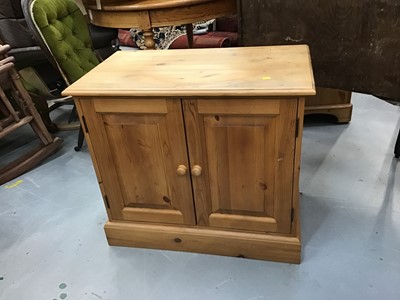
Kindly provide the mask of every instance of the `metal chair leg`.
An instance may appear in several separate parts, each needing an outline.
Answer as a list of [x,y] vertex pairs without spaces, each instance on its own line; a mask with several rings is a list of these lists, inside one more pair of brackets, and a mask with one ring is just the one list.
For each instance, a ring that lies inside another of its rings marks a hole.
[[73,149],[76,151],[80,151],[82,147],[84,140],[84,135],[82,126],[80,126],[79,131],[78,139],[78,143],[76,147]]
[[400,158],[400,130],[399,128],[399,133],[397,138],[394,150],[394,154],[396,158]]

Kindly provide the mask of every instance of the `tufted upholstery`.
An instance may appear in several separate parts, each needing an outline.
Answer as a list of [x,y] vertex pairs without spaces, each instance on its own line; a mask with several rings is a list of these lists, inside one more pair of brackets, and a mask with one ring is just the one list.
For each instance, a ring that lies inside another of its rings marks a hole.
[[70,84],[75,81],[99,64],[99,60],[93,50],[87,22],[79,7],[75,4],[73,0],[33,0],[31,8],[35,23],[67,80]]

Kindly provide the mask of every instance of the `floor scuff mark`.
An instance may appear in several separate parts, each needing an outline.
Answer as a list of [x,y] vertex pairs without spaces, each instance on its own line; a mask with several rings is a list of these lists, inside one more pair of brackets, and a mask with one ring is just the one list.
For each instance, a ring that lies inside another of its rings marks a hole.
[[218,289],[229,282],[233,280],[230,278],[228,279],[227,279],[216,285],[217,290]]

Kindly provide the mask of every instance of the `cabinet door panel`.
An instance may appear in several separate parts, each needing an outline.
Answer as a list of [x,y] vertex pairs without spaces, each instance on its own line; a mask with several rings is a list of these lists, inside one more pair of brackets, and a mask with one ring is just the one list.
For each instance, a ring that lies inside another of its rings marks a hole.
[[184,100],[184,113],[191,166],[200,165],[203,169],[202,175],[192,178],[194,189],[198,224],[213,227],[271,232],[290,233],[290,218],[292,203],[292,191],[296,117],[297,113],[297,99],[279,100],[242,100],[234,100],[231,105],[230,100],[225,100],[225,109],[219,100]]
[[[184,128],[180,100],[136,100],[115,101],[113,100],[97,99],[93,101],[94,118],[98,121],[88,126],[97,127],[97,131],[102,134],[95,140],[98,144],[95,149],[103,148],[109,157],[98,158],[106,173],[116,174],[117,180],[110,180],[104,185],[109,202],[120,202],[119,208],[110,209],[120,219],[124,220],[181,224],[195,224],[191,187],[189,175],[179,176],[176,172],[178,165],[188,165]],[[110,194],[111,186],[117,182],[118,194]]]

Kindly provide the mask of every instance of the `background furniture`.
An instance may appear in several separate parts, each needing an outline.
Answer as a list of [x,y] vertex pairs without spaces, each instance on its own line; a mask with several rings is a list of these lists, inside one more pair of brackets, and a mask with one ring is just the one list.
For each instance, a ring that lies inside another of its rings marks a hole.
[[306,97],[305,108],[305,115],[316,114],[322,114],[333,115],[336,119],[338,123],[347,123],[351,121],[352,111],[353,107],[351,103],[351,92],[335,89],[323,88],[317,87],[315,96]]
[[239,23],[239,40],[242,46],[292,44],[308,44],[310,47],[317,86],[354,91],[374,95],[385,100],[400,102],[400,38],[400,28],[398,24],[400,12],[400,7],[397,1],[387,0],[360,1],[352,0],[335,0],[331,1],[323,0],[288,1],[280,0],[275,1],[257,0],[237,0]]
[[[21,5],[21,1],[0,0],[0,36],[4,42],[11,45],[10,54],[16,58],[16,69],[21,72],[23,83],[30,94],[49,131],[54,132],[58,129],[73,129],[78,127],[76,125],[67,125],[53,124],[49,116],[49,112],[64,104],[73,105],[72,101],[64,100],[55,100],[50,108],[47,101],[56,99],[65,87],[65,83],[51,55],[45,52],[38,41],[40,38],[34,36],[34,32],[28,26],[23,13]],[[107,57],[117,49],[117,30],[109,28],[102,28],[91,24],[90,27],[90,33],[94,41],[94,45],[96,50],[103,58]],[[44,88],[42,84],[43,80],[45,84]]]
[[310,48],[317,86],[353,91],[370,94],[386,99],[400,101],[400,38],[400,28],[398,24],[400,9],[397,1],[389,0],[358,1],[354,0],[316,0],[294,1],[238,0],[239,38],[242,46],[292,44],[308,44]]
[[65,90],[62,94],[74,96],[79,114],[85,127],[85,133],[110,221],[104,226],[110,245],[118,245],[200,252],[299,263],[301,248],[299,236],[298,190],[304,96],[315,94],[307,46],[275,47],[196,49],[166,51],[119,51]]
[[[21,157],[6,165],[0,167],[0,185],[22,174],[38,164],[44,159],[58,150],[62,142],[60,138],[52,138],[47,130],[30,97],[28,93],[23,86],[21,82],[18,74],[14,68],[13,57],[7,57],[6,53],[12,48],[8,45],[3,45],[0,39],[0,138],[13,133],[14,131],[23,126],[29,124],[40,141],[40,145]],[[13,104],[18,105],[18,109],[14,108]]]
[[16,59],[16,66],[18,70],[28,67],[33,67],[50,87],[53,88],[57,85],[57,81],[61,78],[57,70],[53,68],[38,44],[35,40],[32,33],[27,26],[21,7],[21,1],[5,0],[0,0],[0,36],[3,41],[11,46],[10,55],[13,55]]
[[[87,20],[78,6],[71,0],[61,0],[57,1],[45,0],[22,0],[23,10],[27,23],[32,31],[46,56],[61,73],[66,83],[70,84],[78,79],[98,64],[103,59],[94,52],[94,51]],[[106,49],[101,51],[105,58],[116,51],[118,47],[110,47],[110,39],[118,34],[117,29],[106,30],[103,42],[98,41],[96,42],[100,49]],[[78,144],[75,149],[78,151],[82,147],[83,141],[83,137],[82,127],[80,127],[78,139]],[[91,25],[93,35],[104,36],[101,29]]]
[[91,23],[101,26],[116,28],[142,28],[145,39],[145,46],[149,49],[154,49],[155,45],[153,35],[152,28],[166,26],[187,24],[189,45],[192,46],[191,42],[193,33],[191,24],[195,22],[211,19],[235,13],[236,9],[236,0],[158,0],[134,1],[82,0],[83,3],[89,15]]

